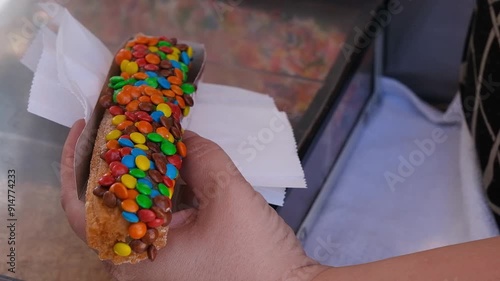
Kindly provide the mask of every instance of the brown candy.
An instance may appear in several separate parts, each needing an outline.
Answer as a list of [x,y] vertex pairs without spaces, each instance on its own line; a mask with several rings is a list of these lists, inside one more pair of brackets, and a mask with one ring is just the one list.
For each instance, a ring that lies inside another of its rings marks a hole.
[[150,208],[152,209],[151,210],[155,213],[156,217],[162,219],[166,219],[166,212],[163,212],[159,207],[155,206],[154,206]]
[[182,131],[182,127],[179,121],[175,120],[173,124],[173,127],[177,128],[179,131]]
[[104,108],[108,108],[114,104],[113,102],[112,95],[107,94],[100,97],[99,102]]
[[190,107],[194,105],[194,103],[193,98],[189,95],[183,95],[183,98],[187,107],[188,106]]
[[164,116],[161,116],[160,118],[160,122],[165,128],[170,129],[170,128],[173,124],[172,120]]
[[161,183],[163,181],[163,177],[161,173],[158,171],[154,169],[150,169],[148,172],[149,177],[156,183]]
[[166,212],[165,217],[164,221],[165,219],[165,221],[162,226],[166,227],[167,226],[171,223],[172,219],[172,211],[168,211],[170,212]]
[[135,125],[132,125],[128,126],[128,127],[124,129],[123,134],[128,135],[132,134],[130,133],[138,132],[138,130],[136,126]]
[[160,69],[159,75],[165,77],[173,76],[174,74],[174,72],[170,69],[162,69],[161,71]]
[[170,43],[173,45],[177,45],[177,40],[178,42],[177,38],[173,37],[174,38],[170,38]]
[[157,253],[157,250],[155,246],[154,245],[150,245],[147,250],[148,258],[152,261],[154,261],[156,257]]
[[94,195],[99,197],[103,197],[104,193],[108,190],[106,188],[100,185],[97,186],[97,187],[93,189],[93,193]]
[[138,106],[140,110],[144,111],[149,112],[153,110],[154,106],[152,103],[148,102],[143,102],[139,103],[139,106]]
[[141,241],[146,244],[149,245],[155,242],[159,235],[159,234],[158,230],[154,228],[151,228],[147,230],[145,235],[141,238]]
[[162,212],[165,212],[170,211],[172,205],[171,201],[168,197],[161,195],[159,195],[154,198],[153,199],[154,205],[159,208]]
[[152,156],[155,163],[156,169],[163,175],[167,174],[166,173],[167,158],[161,153],[153,153]]
[[161,151],[161,148],[159,144],[149,141],[147,141],[146,144],[150,151],[154,152],[152,153],[157,153]]
[[113,192],[107,191],[103,194],[103,201],[106,206],[110,208],[114,208],[117,204],[117,199]]
[[147,250],[148,246],[147,244],[140,240],[132,240],[129,245],[131,247],[132,251],[139,254],[144,252]]
[[181,137],[181,132],[178,128],[174,127],[173,126],[170,130],[170,131],[175,139],[180,139]]
[[167,59],[163,60],[160,63],[160,67],[164,69],[170,69],[172,66],[171,62]]

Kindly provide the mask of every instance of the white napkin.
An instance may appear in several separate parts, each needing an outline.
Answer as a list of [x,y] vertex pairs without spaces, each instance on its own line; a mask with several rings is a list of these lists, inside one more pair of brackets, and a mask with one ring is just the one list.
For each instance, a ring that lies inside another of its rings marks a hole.
[[[219,85],[199,83],[195,105],[191,111],[189,124],[187,128],[219,144],[228,154],[248,181],[270,203],[282,206],[286,188],[306,188],[304,174],[297,153],[292,129],[285,113],[278,111],[271,97],[242,89]],[[83,118],[88,122],[112,61],[112,53],[89,31],[84,27],[64,8],[58,6],[55,14],[53,5],[48,7],[41,4],[42,8],[50,8],[54,18],[52,23],[58,29],[57,33],[46,27],[42,27],[21,61],[34,72],[34,76],[27,110],[32,113],[69,127],[77,120]]]

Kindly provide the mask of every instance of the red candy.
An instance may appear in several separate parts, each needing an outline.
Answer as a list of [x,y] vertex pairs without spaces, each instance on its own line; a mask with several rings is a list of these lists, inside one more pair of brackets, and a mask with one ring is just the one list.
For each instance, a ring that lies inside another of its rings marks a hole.
[[175,120],[180,121],[180,119],[182,115],[180,108],[172,103],[168,103],[168,104],[170,107],[172,112],[172,116],[173,116]]
[[136,112],[135,113],[135,114],[137,118],[138,119],[142,121],[151,122],[153,121],[152,117],[146,112],[142,111],[138,111]]
[[115,178],[114,178],[110,175],[103,175],[98,181],[99,185],[104,186],[110,186],[115,182]]
[[104,158],[105,160],[108,164],[115,161],[120,161],[121,159],[120,151],[117,149],[110,149],[105,153]]
[[112,114],[114,116],[123,114],[124,111],[123,110],[120,106],[111,106],[109,109],[110,114]]
[[145,45],[141,44],[137,44],[135,45],[131,48],[135,51],[144,51],[148,50],[148,47]]
[[147,64],[144,66],[144,70],[145,69],[149,71],[158,71],[159,69],[159,67],[157,65],[153,64]]
[[173,165],[179,170],[181,169],[182,163],[182,159],[179,155],[175,154],[177,155],[168,156],[167,159],[168,162]]
[[144,58],[140,58],[135,61],[138,65],[140,67],[144,67],[147,63],[145,59]]
[[140,220],[141,221],[147,223],[148,223],[156,219],[156,216],[154,212],[148,209],[142,209],[138,211],[137,214]]
[[147,51],[135,51],[131,54],[136,58],[141,58],[145,57],[147,53],[145,52]]
[[126,139],[130,140],[131,139],[129,135],[123,135],[118,139],[123,139],[121,138]]
[[166,176],[164,176],[163,179],[163,183],[169,188],[173,187],[174,185],[174,184],[173,180]]
[[171,54],[173,51],[172,49],[166,46],[161,46],[163,47],[159,47],[159,51],[160,50],[165,53],[167,54]]
[[123,114],[127,117],[128,120],[135,122],[137,121],[137,117],[136,116],[133,112],[128,111]]
[[147,223],[147,226],[151,228],[156,228],[160,226],[164,223],[164,219],[158,218],[157,218],[152,221]]
[[130,147],[122,147],[124,148],[120,148],[120,155],[123,157],[127,155],[131,154],[132,148]]
[[117,161],[113,161],[115,162],[111,162],[109,165],[109,168],[112,170],[114,166],[121,163],[122,162]]
[[113,174],[113,176],[118,177],[127,173],[128,173],[129,169],[124,165],[123,164],[118,162],[119,163],[116,163],[112,168],[110,164],[111,173]]

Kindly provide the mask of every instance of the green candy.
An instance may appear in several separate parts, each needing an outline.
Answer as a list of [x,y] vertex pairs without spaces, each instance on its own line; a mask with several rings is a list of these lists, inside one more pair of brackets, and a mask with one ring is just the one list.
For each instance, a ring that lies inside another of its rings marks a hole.
[[189,67],[185,64],[181,62],[180,61],[181,69],[182,71],[186,73],[189,71]]
[[195,90],[195,89],[194,85],[187,83],[185,83],[181,85],[181,88],[185,94],[192,94]]
[[132,85],[136,83],[138,81],[134,78],[130,78],[126,80],[127,82],[127,84]]
[[115,90],[113,94],[113,98],[112,96],[113,100],[114,101],[112,102],[117,103],[117,96],[120,91],[121,90]]
[[162,142],[161,146],[161,150],[164,154],[169,155],[173,155],[175,154],[177,150],[175,145],[167,140],[166,140]]
[[129,80],[125,80],[120,82],[119,82],[113,85],[112,88],[115,89],[120,89],[124,87],[125,85],[129,84],[128,81]]
[[159,41],[158,43],[158,47],[166,46],[171,47],[172,45],[172,44],[166,41]]
[[136,168],[129,170],[129,174],[135,177],[136,178],[144,178],[146,176],[145,172],[137,168]]
[[109,82],[113,85],[117,83],[126,80],[121,76],[112,76],[111,78],[110,76]]
[[159,183],[158,185],[158,189],[161,194],[165,196],[170,197],[170,192],[166,185],[162,183]]
[[157,78],[155,77],[149,77],[144,80],[147,84],[148,85],[154,88],[157,88],[158,86]]
[[159,51],[156,53],[160,56],[161,60],[165,60],[167,58],[165,53],[161,51]]
[[164,140],[162,136],[156,133],[149,133],[147,136],[147,137],[150,141],[158,143],[163,141]]
[[188,73],[183,71],[183,82],[186,82],[188,77]]
[[150,195],[151,194],[151,190],[149,186],[147,184],[143,183],[137,183],[136,186],[137,191],[142,194],[146,195]]
[[148,209],[152,207],[152,201],[149,197],[149,196],[143,194],[139,194],[136,198],[136,201],[139,206],[145,209]]

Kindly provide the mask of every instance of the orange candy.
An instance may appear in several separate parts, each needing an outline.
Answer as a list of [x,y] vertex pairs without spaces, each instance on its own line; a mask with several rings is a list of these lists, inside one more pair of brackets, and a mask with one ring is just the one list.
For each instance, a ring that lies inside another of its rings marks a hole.
[[139,193],[138,192],[138,191],[134,189],[130,189],[129,191],[128,189],[128,197],[127,199],[135,200],[135,199]]
[[117,102],[122,105],[125,105],[132,101],[132,97],[130,93],[125,91],[122,91],[118,93],[116,97]]
[[133,213],[137,212],[139,209],[139,207],[135,200],[130,199],[126,199],[128,196],[128,192],[127,195],[121,203],[121,208],[125,211]]
[[178,152],[180,156],[185,157],[186,157],[187,153],[187,149],[185,144],[181,141],[178,141],[176,145],[177,151]]
[[129,74],[126,72],[122,72],[120,76],[124,78],[126,80],[130,78],[130,74]]
[[135,40],[136,43],[139,44],[146,44],[148,43],[150,39],[148,37],[144,36],[138,36]]
[[116,128],[117,129],[121,131],[122,131],[128,127],[134,124],[132,121],[128,120],[127,120],[125,121],[124,121],[117,125]]
[[106,147],[109,149],[119,149],[120,147],[120,146],[117,140],[111,140],[106,143]]
[[138,72],[134,74],[133,73],[133,78],[141,80],[146,80],[144,79],[148,78],[147,74],[146,74],[142,72]]
[[138,223],[131,224],[128,229],[128,232],[131,238],[136,239],[140,239],[146,234],[147,228],[146,224],[143,222],[136,222]]
[[158,44],[159,40],[159,38],[157,37],[153,37],[149,38],[149,40],[148,45],[150,46],[154,46]]
[[157,133],[163,137],[163,138],[167,139],[170,133],[168,129],[164,127],[159,127],[156,129],[156,133]]
[[115,61],[119,66],[123,60],[131,60],[132,58],[132,54],[129,50],[125,49],[120,49],[117,53],[115,57]]
[[158,90],[152,87],[148,86],[146,87],[145,87],[143,91],[144,93],[145,94],[149,96],[156,94],[161,94]]
[[182,80],[180,79],[178,78],[180,77],[174,76],[169,76],[167,79],[170,83],[176,85],[180,85],[182,84]]
[[153,128],[151,124],[148,122],[144,121],[140,121],[136,123],[136,125],[137,129],[142,133],[147,134],[153,132]]
[[133,47],[136,43],[133,41],[129,41],[126,43],[126,47]]
[[177,77],[182,81],[184,77],[184,75],[182,71],[180,69],[176,68],[175,68],[174,72],[176,77]]
[[156,55],[152,53],[150,53],[145,56],[146,61],[151,64],[155,64],[155,65],[160,63],[160,58]]
[[140,101],[138,100],[133,100],[126,105],[126,110],[129,111],[137,111],[138,109],[138,105],[139,107]]
[[123,200],[128,198],[128,193],[127,188],[121,183],[117,182],[112,185],[111,186],[109,190],[115,194],[119,199]]
[[171,85],[171,90],[177,95],[183,95],[183,91],[179,86],[175,85]]
[[183,109],[184,109],[186,105],[185,106],[185,102],[183,98],[181,97],[183,96],[176,96],[176,99],[180,108]]
[[171,90],[162,90],[162,94],[167,97],[175,97],[175,93]]
[[143,102],[151,102],[151,100],[149,96],[140,96],[138,99],[138,101]]
[[152,103],[156,105],[157,105],[164,102],[163,97],[162,95],[154,94],[150,97]]
[[138,87],[132,86],[131,90],[130,91],[131,96],[135,99],[139,98],[142,95],[140,89]]

